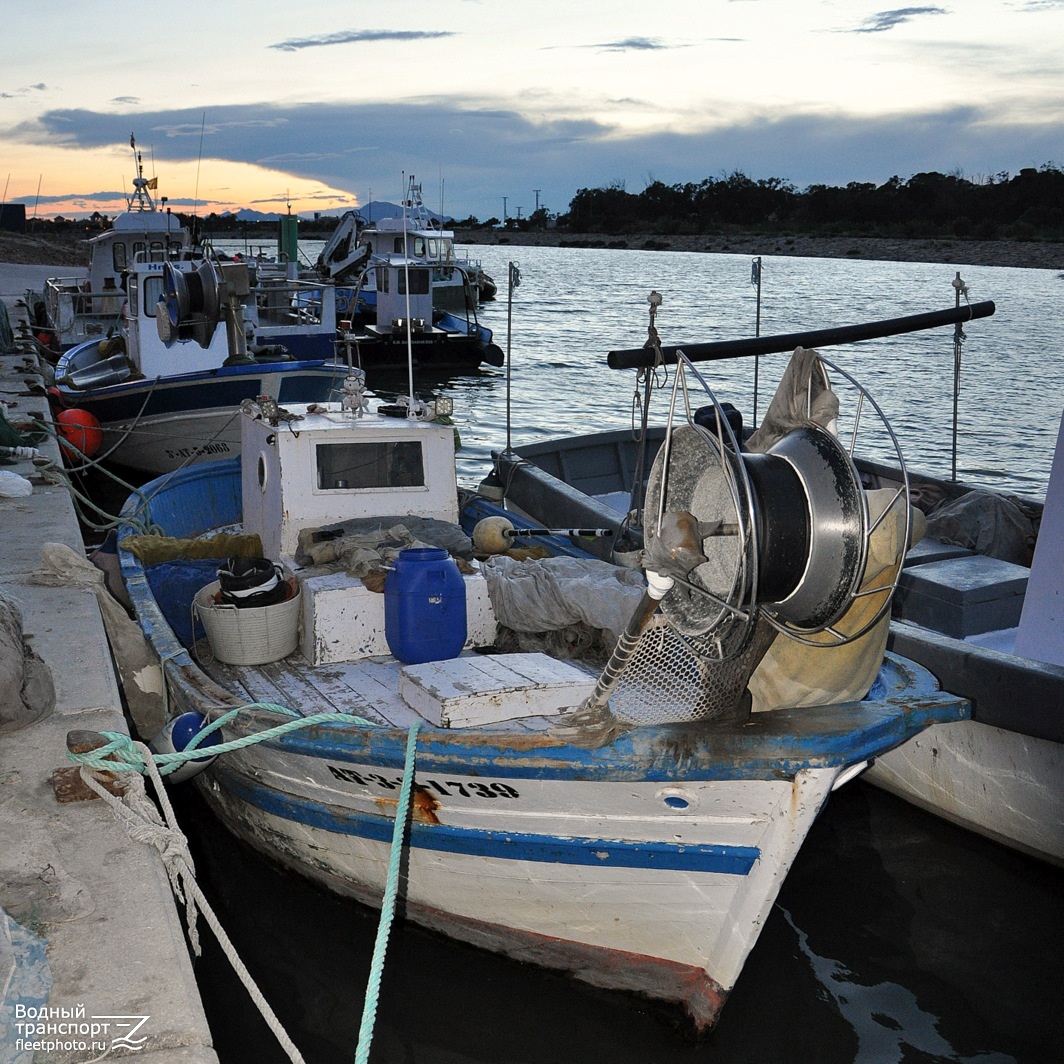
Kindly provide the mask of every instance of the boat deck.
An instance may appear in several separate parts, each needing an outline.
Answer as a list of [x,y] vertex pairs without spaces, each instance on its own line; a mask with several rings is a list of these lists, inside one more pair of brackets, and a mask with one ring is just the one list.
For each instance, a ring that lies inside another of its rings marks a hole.
[[[399,693],[402,671],[409,668],[393,658],[383,657],[368,658],[353,662],[313,665],[298,651],[279,661],[261,665],[234,665],[213,661],[209,643],[204,639],[195,646],[194,655],[215,680],[239,698],[252,702],[280,704],[305,716],[333,712],[359,716],[376,724],[407,729],[416,721],[439,727],[439,722],[413,708]],[[531,715],[475,725],[488,730],[540,732],[547,730],[557,721],[557,713]],[[491,661],[493,657],[474,653],[465,653],[459,658],[480,667]],[[576,662],[569,662],[593,683],[599,673]],[[584,685],[574,685],[573,707],[579,705],[587,693]]]

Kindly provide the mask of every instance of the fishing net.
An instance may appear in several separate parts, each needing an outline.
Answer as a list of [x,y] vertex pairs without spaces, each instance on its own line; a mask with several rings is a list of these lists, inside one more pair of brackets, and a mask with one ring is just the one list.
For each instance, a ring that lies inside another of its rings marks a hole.
[[741,653],[721,661],[721,646],[714,638],[703,636],[681,636],[659,612],[654,615],[642,631],[638,642],[609,698],[609,708],[614,717],[627,723],[645,725],[723,719],[745,714],[747,705],[746,688],[751,674],[777,633],[763,621],[750,629]]

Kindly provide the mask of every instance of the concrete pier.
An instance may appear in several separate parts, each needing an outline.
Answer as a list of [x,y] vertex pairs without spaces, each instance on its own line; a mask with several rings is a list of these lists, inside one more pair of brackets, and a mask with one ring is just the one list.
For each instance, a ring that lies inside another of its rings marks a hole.
[[[0,466],[32,481],[31,495],[0,498],[0,594],[21,609],[23,640],[49,668],[56,694],[54,711],[35,722],[0,731],[0,1063],[85,1062],[132,1052],[145,1064],[206,1064],[217,1062],[185,939],[183,906],[179,913],[163,863],[154,848],[131,839],[101,799],[59,803],[53,790],[52,771],[68,765],[65,740],[72,729],[127,731],[115,673],[95,593],[83,588],[44,586],[33,581],[43,542],[61,543],[85,553],[70,494],[64,486],[43,483],[30,460]],[[43,377],[35,357],[0,353],[0,394],[10,421],[36,412],[49,417]],[[0,264],[0,288],[13,329],[26,312],[15,305],[26,287],[63,270]],[[59,446],[49,437],[39,449],[59,463]]]

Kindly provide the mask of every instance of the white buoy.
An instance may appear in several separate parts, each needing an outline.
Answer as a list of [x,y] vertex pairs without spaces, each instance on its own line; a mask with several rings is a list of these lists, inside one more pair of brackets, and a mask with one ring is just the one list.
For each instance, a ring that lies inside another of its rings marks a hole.
[[504,553],[510,549],[512,537],[506,534],[514,532],[514,526],[509,519],[499,516],[493,516],[479,520],[474,528],[472,537],[474,546],[478,553],[487,554],[495,554]]

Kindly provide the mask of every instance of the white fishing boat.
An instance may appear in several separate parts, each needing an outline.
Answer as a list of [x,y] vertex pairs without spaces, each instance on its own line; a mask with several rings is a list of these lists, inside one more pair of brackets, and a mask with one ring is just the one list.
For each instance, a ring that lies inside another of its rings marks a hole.
[[[100,431],[100,446],[92,455],[153,476],[193,462],[239,454],[240,433],[235,411],[244,400],[268,399],[275,402],[324,402],[339,395],[349,366],[336,360],[334,289],[274,271],[260,277],[256,268],[240,263],[216,264],[198,253],[175,256],[162,251],[138,253],[123,274],[123,291],[112,334],[77,345],[60,356],[51,393],[58,411],[81,411]],[[228,303],[231,328],[202,316],[194,325],[177,326],[169,315],[177,313],[178,299],[199,298],[206,283],[224,270],[230,292]]]
[[[924,486],[930,536],[909,553],[896,598],[890,645],[899,653],[925,664],[947,687],[971,700],[973,717],[955,730],[931,730],[878,759],[867,780],[931,812],[1022,852],[1064,867],[1064,622],[1060,604],[1064,595],[1064,566],[1061,555],[1064,496],[1064,445],[1059,438],[1046,501],[1017,498],[956,483],[929,480]],[[871,467],[865,482],[889,487],[892,471]]]
[[[641,569],[602,562],[582,548],[602,530],[543,525],[543,514],[503,509],[480,494],[459,498],[453,436],[442,401],[414,398],[368,411],[355,373],[342,403],[280,409],[246,404],[241,414],[242,460],[201,464],[148,484],[126,506],[119,550],[123,576],[142,629],[163,664],[169,717],[193,713],[227,744],[195,781],[214,810],[235,833],[294,871],[361,902],[380,906],[389,873],[395,869],[405,917],[488,949],[571,973],[588,982],[680,1005],[699,1030],[715,1023],[808,829],[830,794],[880,755],[931,726],[965,719],[967,703],[940,690],[928,671],[884,652],[891,597],[910,528],[905,491],[866,497],[843,444],[808,411],[756,459],[743,455],[713,398],[711,427],[689,419],[681,391],[674,391],[665,443],[650,472],[648,536]],[[246,570],[267,575],[274,601],[254,607],[232,605],[223,582]],[[179,539],[225,534],[223,557],[200,567],[173,558]],[[145,735],[161,727],[167,716],[154,704],[133,713]],[[206,642],[188,629],[190,607],[206,629]],[[546,558],[510,550],[535,544],[546,546]],[[675,380],[689,385],[698,375],[687,362]],[[137,535],[149,523],[174,538]],[[239,544],[256,558],[235,561]]]
[[318,270],[337,283],[358,282],[349,314],[372,312],[377,298],[377,277],[370,267],[404,259],[429,271],[434,309],[465,317],[481,302],[495,298],[496,286],[479,262],[456,250],[453,231],[444,227],[442,218],[428,210],[423,202],[421,185],[411,174],[400,213],[367,220],[358,210],[345,212],[318,258]]

